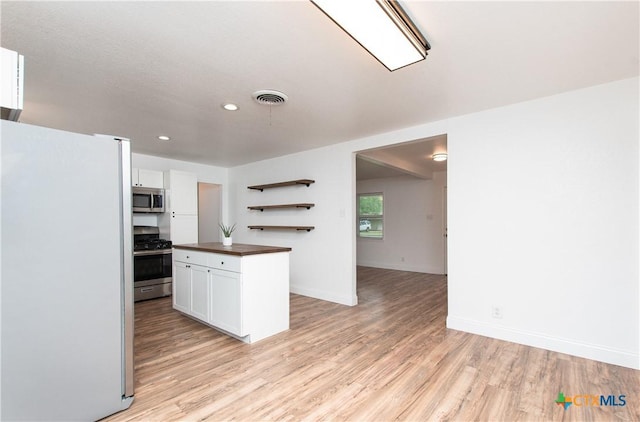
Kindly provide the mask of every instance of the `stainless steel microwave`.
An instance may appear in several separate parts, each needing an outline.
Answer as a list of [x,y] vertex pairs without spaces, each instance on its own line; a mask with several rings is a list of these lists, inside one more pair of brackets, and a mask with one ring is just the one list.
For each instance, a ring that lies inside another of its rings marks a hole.
[[165,211],[164,193],[164,189],[136,187],[132,187],[132,211],[139,213],[161,213]]

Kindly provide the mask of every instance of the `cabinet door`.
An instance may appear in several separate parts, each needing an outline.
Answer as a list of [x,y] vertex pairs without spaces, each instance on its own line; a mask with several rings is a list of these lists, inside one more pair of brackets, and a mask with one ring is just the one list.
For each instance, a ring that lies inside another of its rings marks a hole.
[[160,189],[164,187],[163,177],[163,173],[161,171],[157,171],[142,169],[138,169],[138,186],[146,187],[151,188],[160,188]]
[[198,243],[198,219],[197,215],[171,215],[170,220],[170,239],[175,244],[181,244]]
[[239,336],[244,336],[248,334],[243,326],[242,309],[242,282],[240,273],[210,269],[210,275],[211,284],[210,287],[210,318],[209,323],[224,330]]
[[175,262],[173,270],[173,305],[174,309],[187,313],[190,313],[190,304],[191,274],[190,265],[182,262]]
[[186,214],[197,215],[198,211],[197,198],[197,176],[192,173],[171,170],[169,174],[170,192],[171,197],[170,204],[171,212],[177,214]]
[[208,304],[209,298],[209,270],[205,267],[195,265],[191,265],[191,282],[190,291],[191,295],[190,308],[190,314],[195,317],[204,321],[208,321],[208,314],[209,308]]
[[139,169],[137,168],[132,168],[131,177],[131,185],[134,186],[139,186]]

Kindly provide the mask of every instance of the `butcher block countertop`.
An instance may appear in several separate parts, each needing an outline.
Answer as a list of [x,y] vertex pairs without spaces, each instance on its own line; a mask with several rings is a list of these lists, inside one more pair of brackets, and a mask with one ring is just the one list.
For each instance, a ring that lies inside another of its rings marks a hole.
[[239,244],[235,243],[231,246],[225,246],[220,242],[212,242],[208,243],[180,244],[172,245],[176,249],[192,250],[197,251],[213,253],[217,253],[238,256],[242,256],[273,253],[284,252],[290,252],[292,249],[288,247],[268,246],[261,245]]

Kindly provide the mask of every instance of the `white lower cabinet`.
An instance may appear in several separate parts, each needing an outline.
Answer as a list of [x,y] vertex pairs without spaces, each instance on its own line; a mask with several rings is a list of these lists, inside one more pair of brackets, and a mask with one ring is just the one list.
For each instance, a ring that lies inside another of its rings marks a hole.
[[248,334],[243,328],[242,291],[242,284],[240,274],[235,272],[212,269],[210,281],[210,313],[208,322],[212,325],[239,336],[244,336]]
[[173,305],[175,309],[205,321],[209,320],[209,304],[208,299],[210,287],[210,269],[204,266],[181,262],[174,261],[173,276]]
[[191,272],[190,265],[182,262],[174,262],[173,269],[173,308],[185,313],[190,313],[191,291]]
[[209,268],[196,265],[191,265],[190,296],[190,314],[195,317],[201,320],[208,320],[209,312],[209,306],[207,298],[210,290],[210,270]]
[[289,329],[289,268],[288,253],[280,253],[257,255],[242,257],[180,249],[174,249],[173,296],[173,308],[243,341],[251,343],[285,330]]

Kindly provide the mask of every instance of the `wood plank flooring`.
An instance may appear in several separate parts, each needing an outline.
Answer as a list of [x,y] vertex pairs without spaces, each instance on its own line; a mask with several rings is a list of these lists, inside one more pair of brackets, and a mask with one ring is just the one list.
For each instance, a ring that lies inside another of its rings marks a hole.
[[[190,319],[172,310],[170,298],[137,303],[135,348],[136,376],[135,400],[131,408],[105,419],[109,421],[235,420],[244,421],[281,420],[381,421],[480,420],[493,421],[542,420],[591,421],[640,421],[640,371],[620,367],[446,329],[446,277],[416,273],[359,267],[358,272],[358,307],[349,307],[291,294],[291,330],[250,345],[240,342]],[[569,396],[581,394],[626,395],[626,406],[570,406],[567,410],[554,403],[560,391]]]

